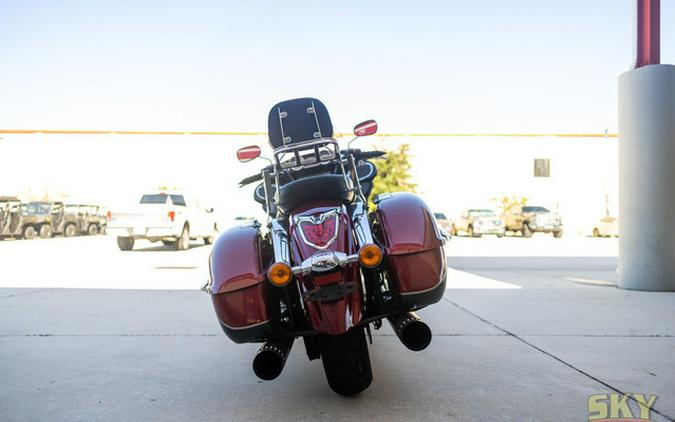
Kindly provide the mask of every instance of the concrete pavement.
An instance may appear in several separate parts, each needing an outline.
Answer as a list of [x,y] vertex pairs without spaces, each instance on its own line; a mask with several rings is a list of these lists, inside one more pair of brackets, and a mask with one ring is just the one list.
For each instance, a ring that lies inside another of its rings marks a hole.
[[[208,247],[196,246],[183,253],[149,245],[139,252],[120,253],[107,238],[55,239],[32,242],[0,242],[0,324],[0,421],[46,420],[356,420],[588,420],[588,395],[616,392],[658,394],[651,420],[674,420],[675,409],[675,294],[622,291],[610,285],[616,282],[614,239],[570,238],[558,244],[537,235],[532,239],[453,239],[448,246],[451,282],[443,301],[420,312],[436,334],[429,349],[414,354],[403,347],[387,326],[375,333],[371,354],[375,381],[367,391],[355,398],[341,398],[326,386],[320,361],[307,361],[301,341],[296,341],[284,373],[275,381],[263,382],[254,377],[250,365],[257,345],[234,345],[219,331],[208,296],[194,289],[202,282]],[[32,261],[49,259],[62,265],[50,271],[37,265],[22,268],[28,252]],[[84,252],[97,258],[77,269],[70,258]],[[122,289],[112,289],[118,279]],[[160,288],[165,280],[171,288]]]

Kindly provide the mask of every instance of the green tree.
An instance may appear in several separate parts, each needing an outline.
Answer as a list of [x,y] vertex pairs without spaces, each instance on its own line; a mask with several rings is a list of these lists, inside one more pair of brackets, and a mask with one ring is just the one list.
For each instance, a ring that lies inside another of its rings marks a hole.
[[[372,198],[381,193],[404,191],[415,192],[416,184],[411,181],[412,177],[410,173],[411,165],[410,161],[409,144],[401,144],[397,149],[388,151],[384,158],[373,160],[377,168],[378,174],[373,183],[373,189],[371,197]],[[373,206],[371,201],[371,207]]]

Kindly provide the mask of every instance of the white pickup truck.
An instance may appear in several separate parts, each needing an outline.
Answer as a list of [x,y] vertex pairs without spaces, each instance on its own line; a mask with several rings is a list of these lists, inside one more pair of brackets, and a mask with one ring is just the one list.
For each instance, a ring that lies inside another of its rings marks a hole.
[[143,194],[138,205],[128,212],[119,212],[111,211],[108,215],[106,234],[117,237],[118,248],[125,251],[132,249],[136,240],[145,239],[154,242],[160,241],[166,245],[174,245],[175,250],[184,250],[188,248],[190,239],[202,238],[206,244],[211,244],[218,229],[212,208],[205,208],[199,205],[196,199],[180,192],[157,191]]

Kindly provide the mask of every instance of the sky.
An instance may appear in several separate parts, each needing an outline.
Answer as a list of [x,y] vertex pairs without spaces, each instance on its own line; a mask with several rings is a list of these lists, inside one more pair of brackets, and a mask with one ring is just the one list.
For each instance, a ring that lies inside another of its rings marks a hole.
[[[560,1],[339,1],[36,1],[0,0],[0,129],[63,129],[221,131],[266,131],[267,112],[277,101],[302,96],[319,97],[329,108],[337,131],[348,132],[357,122],[375,117],[385,133],[452,132],[600,132],[617,130],[617,76],[630,68],[633,55],[634,0]],[[675,29],[675,1],[662,1],[662,63],[675,63]]]
[[[305,96],[317,97],[327,105],[337,132],[350,132],[355,123],[372,118],[378,120],[380,133],[600,133],[617,131],[617,77],[631,68],[634,51],[634,0],[558,1],[312,1],[66,1],[0,0],[0,129],[174,131],[266,131],[268,110],[278,101]],[[116,209],[138,201],[141,194],[163,185],[187,190],[229,216],[253,214],[252,187],[238,189],[235,181],[257,172],[264,162],[236,163],[235,149],[253,143],[266,147],[265,136],[0,135],[0,195],[18,195],[26,200],[45,196],[70,202],[99,203]],[[358,141],[361,149],[386,139],[377,148],[394,147],[397,142],[410,142],[417,188],[434,207],[452,212],[461,207],[486,206],[494,196],[517,194],[533,197],[544,191],[556,193],[544,205],[560,206],[570,216],[566,200],[577,196],[574,186],[584,183],[587,195],[575,206],[590,219],[604,211],[605,196],[616,201],[616,142],[602,144],[601,140],[557,141],[545,138],[467,138],[388,138]],[[675,15],[675,0],[662,1],[662,63],[675,63]],[[531,158],[551,157],[559,178],[546,185],[530,180]],[[585,183],[573,177],[592,173]],[[437,168],[452,176],[438,178]]]

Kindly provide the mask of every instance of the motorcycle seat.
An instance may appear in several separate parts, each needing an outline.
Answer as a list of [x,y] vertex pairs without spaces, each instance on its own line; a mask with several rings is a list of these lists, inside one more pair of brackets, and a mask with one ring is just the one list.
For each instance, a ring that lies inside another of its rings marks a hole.
[[344,176],[340,174],[321,174],[317,175],[304,177],[287,183],[281,186],[279,190],[279,201],[278,206],[280,211],[284,214],[288,215],[291,211],[304,202],[310,200],[333,199],[347,202],[351,202],[354,197],[353,191],[348,189]]
[[[306,176],[297,180],[289,182],[283,185],[280,192],[281,200],[279,205],[282,212],[286,214],[302,202],[309,199],[336,199],[350,201],[353,199],[353,193],[348,191],[344,183],[344,177],[340,174],[319,174],[321,175]],[[364,196],[368,198],[372,190],[372,182],[377,174],[377,169],[373,163],[366,161],[361,161],[357,167],[357,172]],[[265,194],[263,184],[259,183],[254,190],[254,200],[263,206],[263,210],[267,212],[265,201]],[[271,194],[274,195],[277,188],[273,185]]]

